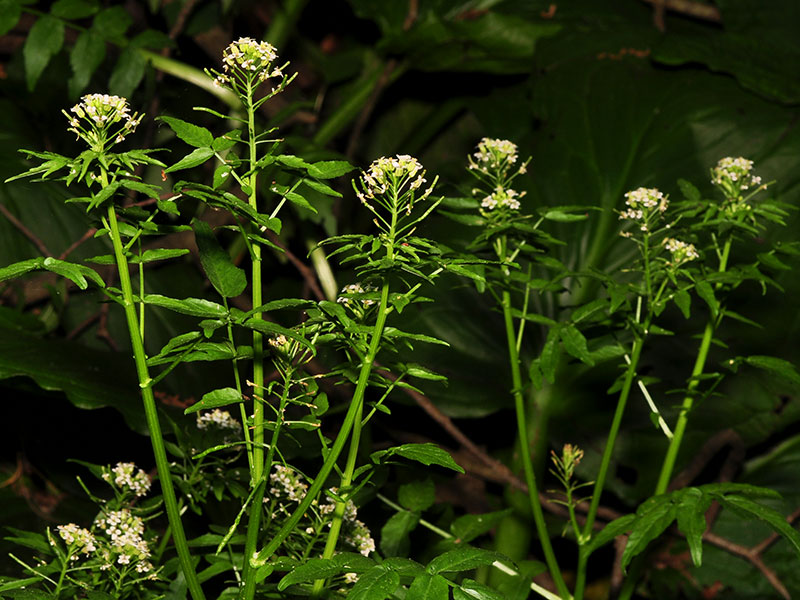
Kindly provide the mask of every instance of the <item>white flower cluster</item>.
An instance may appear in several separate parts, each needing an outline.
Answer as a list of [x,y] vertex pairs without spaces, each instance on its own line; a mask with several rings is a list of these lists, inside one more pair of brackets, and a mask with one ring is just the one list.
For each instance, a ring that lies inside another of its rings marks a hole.
[[239,422],[227,411],[216,408],[210,411],[202,413],[197,413],[196,422],[198,429],[203,430],[213,427],[221,429],[238,429],[240,426]]
[[[69,120],[70,128],[78,137],[86,140],[93,149],[102,151],[107,140],[112,138],[115,144],[123,141],[128,134],[133,132],[141,121],[142,117],[136,114],[131,114],[127,100],[122,97],[104,94],[89,94],[82,97],[81,101],[70,109],[72,115],[62,110]],[[111,128],[117,129],[111,134]]]
[[285,496],[291,501],[300,503],[306,494],[309,487],[302,480],[302,475],[290,468],[279,464],[274,465],[269,478],[272,485],[269,492],[274,496]]
[[279,334],[272,336],[268,339],[268,343],[274,348],[279,350],[285,348],[289,342],[287,338],[282,334]]
[[375,304],[374,300],[360,297],[361,295],[371,293],[377,291],[377,287],[369,284],[363,285],[359,283],[354,283],[343,287],[337,299],[337,302],[345,305],[351,307],[360,302],[361,306],[365,308],[369,307]]
[[96,541],[94,536],[89,530],[80,527],[73,523],[65,525],[60,525],[57,527],[59,535],[71,549],[71,552],[78,552],[70,555],[70,560],[77,560],[79,554],[83,554],[88,555],[96,550]]
[[[357,508],[355,504],[352,500],[346,500],[342,521],[344,534],[343,539],[345,543],[353,547],[365,557],[375,550],[375,543],[368,526],[357,518]],[[327,503],[319,506],[320,515],[325,515],[332,514],[336,505],[336,499],[330,495],[326,495]],[[335,494],[338,488],[331,488],[331,492]]]
[[520,206],[519,198],[525,197],[525,192],[519,193],[513,189],[497,186],[493,192],[485,197],[481,202],[481,207],[491,211],[497,208],[507,208],[511,210],[519,210]]
[[214,85],[218,87],[223,87],[230,83],[232,73],[244,74],[246,75],[256,74],[260,82],[272,77],[283,77],[281,67],[272,67],[278,56],[275,47],[264,41],[260,42],[248,37],[242,37],[228,45],[223,54],[223,73],[216,74]]
[[[372,162],[368,170],[363,173],[360,181],[363,191],[356,190],[357,196],[362,203],[367,204],[367,200],[385,194],[391,187],[395,188],[399,197],[403,187],[408,186],[409,190],[417,190],[427,181],[424,176],[425,170],[417,159],[409,155],[397,155],[391,158],[381,157]],[[420,199],[427,197],[433,189],[429,188]]]
[[662,243],[671,254],[672,258],[671,264],[676,266],[685,262],[696,259],[700,256],[693,244],[685,242],[672,238],[665,238]]
[[716,167],[712,168],[711,173],[712,177],[711,182],[720,187],[730,196],[735,197],[741,192],[761,184],[761,177],[752,175],[753,161],[742,157],[735,158],[731,157],[726,157],[719,160]]
[[151,478],[142,469],[138,469],[134,463],[128,462],[119,462],[112,469],[104,468],[102,478],[107,482],[112,483],[123,490],[127,490],[132,491],[135,495],[140,497],[147,494],[151,486]]
[[640,229],[645,232],[649,230],[649,224],[653,216],[657,216],[662,215],[667,209],[669,202],[667,196],[655,188],[647,188],[641,187],[623,194],[628,208],[620,212],[619,219],[625,219],[638,222]]
[[[490,171],[501,171],[506,169],[517,161],[518,157],[518,152],[517,145],[508,140],[483,137],[477,146],[477,150],[472,155],[468,156],[469,165],[469,169],[479,171],[487,175]],[[519,173],[525,173],[525,166],[520,169]]]
[[116,563],[122,565],[133,565],[138,573],[147,573],[152,571],[153,567],[149,561],[150,551],[147,543],[144,539],[144,521],[139,517],[134,515],[126,509],[111,511],[100,516],[96,521],[96,525],[103,530],[110,537],[111,549],[107,550],[104,557],[107,562],[106,567],[108,569],[116,554]]

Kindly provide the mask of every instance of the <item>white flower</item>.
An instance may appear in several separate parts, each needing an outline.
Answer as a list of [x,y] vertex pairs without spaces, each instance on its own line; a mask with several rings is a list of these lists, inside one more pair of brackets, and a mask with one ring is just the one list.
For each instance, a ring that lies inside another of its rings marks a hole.
[[656,188],[647,188],[642,187],[628,192],[624,195],[626,199],[626,205],[631,208],[640,211],[643,209],[656,209],[661,213],[665,212],[668,206],[668,200],[666,196]]
[[711,169],[711,182],[715,185],[722,189],[725,194],[731,199],[738,198],[742,192],[756,186],[761,185],[761,177],[752,175],[753,161],[742,157],[735,158],[731,157],[726,157],[719,160],[716,166]]
[[[506,139],[496,139],[483,137],[477,146],[477,150],[472,155],[468,157],[469,163],[469,168],[486,173],[491,170],[493,171],[504,170],[517,161],[518,157],[517,145]],[[524,173],[524,165],[519,172]]]
[[[89,530],[80,527],[73,523],[65,525],[60,525],[57,527],[59,535],[66,543],[69,546],[79,553],[87,555],[96,550],[96,540],[93,534]],[[78,556],[76,554],[71,556],[71,560],[76,560]]]
[[107,142],[113,139],[115,144],[123,141],[128,134],[134,132],[142,117],[136,114],[131,114],[128,102],[125,98],[113,95],[103,94],[89,94],[83,96],[78,104],[74,105],[70,110],[73,115],[62,111],[69,121],[70,126],[69,130],[77,134],[79,138],[83,138],[95,151],[103,151]]
[[[242,37],[229,45],[223,52],[223,70],[227,73],[238,71],[257,75],[260,82],[272,77],[283,77],[280,68],[274,68],[273,63],[278,57],[275,47],[264,41],[258,41],[248,37]],[[230,82],[230,78],[225,74],[218,74],[214,85],[221,86]]]
[[151,486],[151,478],[142,469],[138,469],[134,463],[124,462],[118,462],[117,465],[109,470],[104,470],[102,477],[106,481],[111,483],[113,476],[113,482],[118,488],[131,490],[135,495],[140,497],[146,495]]
[[515,190],[510,188],[504,188],[498,185],[492,193],[483,198],[481,202],[481,207],[490,211],[499,208],[507,208],[511,210],[519,210],[520,206],[519,198],[524,197],[525,192],[519,193]]
[[286,496],[289,500],[300,503],[306,494],[309,487],[302,480],[302,476],[290,468],[280,464],[275,464],[269,478],[272,485],[270,492],[273,496]]
[[672,260],[670,264],[677,266],[681,264],[698,258],[699,254],[693,244],[684,242],[673,238],[665,238],[662,243],[671,254]]
[[[407,186],[411,190],[417,190],[427,181],[424,177],[425,171],[420,162],[415,158],[409,155],[397,155],[391,158],[383,157],[376,159],[362,175],[360,181],[363,192],[357,189],[357,195],[363,203],[378,196],[385,194],[390,187],[394,187],[399,196],[402,189]],[[423,198],[429,194],[432,188],[423,193]]]
[[364,309],[375,304],[375,300],[361,297],[364,295],[376,292],[378,288],[370,284],[363,285],[359,283],[354,283],[343,287],[336,301],[349,307],[354,307],[358,301]]
[[240,426],[239,422],[227,411],[217,408],[207,412],[202,413],[197,413],[196,422],[198,429],[204,430],[210,427],[215,427],[221,429],[238,429]]
[[137,571],[141,573],[150,571],[153,567],[147,560],[150,556],[150,551],[147,543],[144,539],[144,521],[139,517],[134,515],[126,509],[115,511],[110,511],[98,517],[95,524],[109,536],[111,545],[109,554],[107,550],[104,554],[104,560],[109,564],[113,562],[112,553],[117,555],[116,562],[123,565],[134,564]]

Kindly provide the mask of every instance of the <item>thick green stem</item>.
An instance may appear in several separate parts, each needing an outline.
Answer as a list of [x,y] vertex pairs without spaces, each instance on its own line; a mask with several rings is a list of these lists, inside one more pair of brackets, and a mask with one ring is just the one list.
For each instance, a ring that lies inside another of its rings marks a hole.
[[[264,394],[263,335],[258,330],[253,330],[253,418],[251,486],[258,486],[259,491],[256,496],[263,496],[264,480],[264,403],[258,396]],[[252,504],[248,520],[243,569],[244,588],[242,598],[246,600],[253,600],[255,589],[255,570],[251,568],[249,558],[255,554],[262,509],[260,505]],[[249,189],[249,205],[258,212],[257,195],[257,175],[256,171],[257,155],[255,124],[255,111],[252,100],[254,91],[248,82],[247,99],[249,161],[249,170],[251,174],[247,180]],[[253,308],[263,305],[262,294],[261,247],[257,242],[253,241],[251,246],[252,254],[251,293]],[[253,319],[262,319],[262,312],[253,313]]]
[[[128,265],[123,249],[115,210],[112,203],[108,208],[108,221],[118,269],[123,304],[134,356],[139,383],[163,498],[165,509],[171,529],[181,568],[193,600],[204,600],[204,596],[197,577],[182,525],[180,514],[173,486],[155,401],[142,338],[139,329]],[[107,174],[101,170],[101,180],[104,187],[108,185]]]
[[582,600],[586,579],[586,568],[589,555],[587,543],[591,537],[596,516],[614,448],[627,402],[634,380],[643,345],[643,338],[637,336],[634,342],[631,354],[631,361],[628,367],[611,426],[593,491],[589,509],[584,526],[583,534],[579,540],[579,556],[576,579],[575,594],[575,600]]
[[564,580],[551,544],[540,502],[531,456],[531,450],[525,413],[525,408],[515,331],[511,311],[511,301],[509,292],[505,289],[502,294],[502,303],[511,371],[521,456],[528,492],[530,503],[536,529],[549,571],[559,593],[562,598],[570,598],[571,596]]

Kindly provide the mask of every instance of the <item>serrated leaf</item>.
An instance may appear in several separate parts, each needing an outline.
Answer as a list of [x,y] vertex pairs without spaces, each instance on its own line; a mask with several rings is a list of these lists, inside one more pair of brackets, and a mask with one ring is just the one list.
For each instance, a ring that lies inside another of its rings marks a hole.
[[405,598],[405,600],[449,600],[450,595],[448,581],[440,575],[423,574],[415,578],[410,586]]
[[123,6],[113,6],[102,11],[94,17],[92,28],[97,32],[104,37],[113,41],[119,41],[120,36],[123,36],[132,22],[132,19]]
[[719,303],[716,298],[713,287],[705,280],[698,281],[695,288],[699,297],[705,301],[711,310],[712,317],[716,318],[719,308]]
[[463,542],[469,542],[478,537],[488,532],[511,513],[512,509],[505,510],[481,514],[468,514],[457,518],[450,526],[450,530],[457,540]]
[[50,9],[52,15],[61,18],[75,20],[85,18],[93,15],[99,10],[99,6],[97,2],[92,0],[59,0],[54,3]]
[[341,572],[341,567],[331,559],[313,558],[295,568],[289,573],[282,578],[278,584],[278,590],[282,591],[294,584],[324,579],[337,575]]
[[159,119],[167,124],[179,138],[191,146],[199,148],[210,147],[214,141],[214,137],[208,129],[193,124],[174,117],[162,116]]
[[607,524],[599,533],[594,534],[588,546],[588,552],[591,553],[613,540],[618,536],[629,530],[638,516],[634,514],[629,514],[618,518]]
[[103,61],[106,51],[104,40],[92,30],[88,30],[81,33],[75,43],[70,54],[70,63],[73,73],[68,83],[70,97],[77,97],[86,87],[89,83],[92,75]]
[[[166,260],[183,256],[189,253],[189,250],[184,248],[176,248],[172,249],[152,249],[144,251],[141,256],[135,255],[129,261],[131,264],[146,263],[162,260]],[[106,257],[95,257],[95,259],[102,259]],[[93,262],[101,262],[96,260]]]
[[707,526],[705,514],[708,509],[711,499],[703,494],[699,488],[688,488],[681,491],[680,499],[677,505],[677,522],[679,530],[683,533],[689,546],[693,563],[696,567],[700,567],[702,563],[702,537],[706,530]]
[[570,355],[580,360],[588,365],[593,365],[594,362],[588,350],[587,341],[581,332],[574,325],[567,325],[559,328],[559,334],[565,349]]
[[684,179],[679,179],[677,183],[684,197],[688,200],[694,202],[699,202],[702,197],[699,190],[691,183]]
[[51,16],[46,15],[39,18],[32,26],[26,38],[23,50],[27,84],[29,91],[33,91],[40,76],[54,55],[60,51],[64,40],[64,25],[62,21]]
[[495,590],[476,581],[467,578],[463,580],[459,588],[454,588],[454,600],[506,600],[504,596]]
[[221,388],[204,394],[200,401],[185,409],[184,414],[191,414],[199,411],[222,407],[244,401],[241,395],[235,388]]
[[426,466],[437,465],[463,473],[464,471],[452,458],[449,453],[432,443],[423,443],[419,444],[406,444],[375,452],[371,456],[374,460],[386,456],[396,455],[425,464]]
[[787,379],[795,384],[800,385],[800,374],[794,365],[789,361],[775,357],[759,355],[749,356],[744,358],[744,362],[754,367],[764,370],[769,371]]
[[149,294],[144,297],[144,303],[169,309],[173,311],[197,317],[212,318],[226,317],[228,313],[222,305],[203,299],[193,298],[189,298],[181,300],[155,294]]
[[468,571],[483,566],[488,566],[499,560],[501,561],[505,558],[501,554],[491,551],[467,546],[449,551],[432,559],[427,567],[428,573],[433,574]]
[[757,503],[745,497],[737,495],[726,495],[718,497],[721,505],[736,509],[741,514],[747,514],[756,519],[763,521],[790,543],[796,553],[800,556],[800,533],[791,524],[787,522],[786,517],[777,511],[769,507]]
[[354,170],[356,168],[347,161],[318,161],[308,166],[308,172],[310,176],[320,179],[328,179],[338,177]]
[[362,575],[347,595],[348,600],[384,600],[390,596],[397,588],[400,584],[400,577],[396,572],[389,569],[382,565],[377,565]]
[[143,78],[146,70],[147,62],[141,53],[132,48],[126,48],[122,52],[112,72],[109,82],[110,93],[125,97],[130,97]]
[[558,342],[559,338],[559,333],[557,328],[551,328],[548,332],[539,360],[539,364],[542,374],[548,382],[553,383],[555,378],[555,371],[557,367],[560,353],[560,346]]
[[679,290],[674,293],[673,299],[676,305],[681,311],[683,315],[686,319],[690,318],[691,300],[691,295],[685,290]]
[[636,519],[633,523],[632,530],[622,555],[621,567],[624,571],[633,558],[644,551],[649,543],[657,537],[676,519],[676,507],[668,496],[657,497],[642,513],[637,512]]
[[206,222],[196,219],[192,223],[199,252],[201,264],[209,280],[220,295],[226,298],[232,298],[240,295],[247,286],[247,277],[245,271],[234,264],[229,255],[221,246],[217,240],[211,228]]
[[342,572],[346,572],[363,573],[374,567],[376,563],[373,559],[354,552],[339,552],[333,557],[333,561],[339,566]]
[[380,548],[382,553],[386,556],[395,556],[407,554],[409,547],[409,535],[416,527],[419,521],[420,516],[418,512],[404,511],[400,511],[391,516],[384,525],[381,530]]
[[435,500],[435,487],[433,482],[429,479],[418,481],[414,481],[407,484],[401,485],[398,491],[398,502],[405,508],[410,511],[424,511],[434,504]]
[[214,155],[214,151],[210,148],[197,148],[189,154],[185,156],[178,162],[165,169],[165,173],[167,173],[190,168],[197,166],[203,163]]

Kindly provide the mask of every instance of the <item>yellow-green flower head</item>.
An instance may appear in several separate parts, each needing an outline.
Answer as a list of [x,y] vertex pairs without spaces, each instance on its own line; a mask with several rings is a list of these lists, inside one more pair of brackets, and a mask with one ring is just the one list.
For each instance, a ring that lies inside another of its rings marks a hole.
[[117,96],[104,94],[89,94],[82,97],[81,101],[70,109],[70,113],[62,111],[69,120],[70,126],[69,130],[85,140],[94,151],[101,152],[105,150],[107,144],[111,145],[123,141],[128,134],[134,132],[142,117],[135,113],[131,114],[128,102],[125,98]]
[[676,266],[698,258],[699,256],[698,252],[693,244],[684,242],[673,238],[665,238],[662,243],[671,254],[671,259],[670,264]]
[[722,189],[726,196],[733,198],[739,196],[741,192],[761,184],[761,178],[751,174],[753,167],[753,161],[742,157],[735,158],[731,157],[725,157],[718,161],[717,166],[711,169],[711,173],[712,177],[711,182]]
[[476,151],[468,157],[470,169],[477,170],[483,173],[502,171],[517,162],[518,156],[517,145],[508,140],[483,137],[478,144]]
[[281,77],[283,74],[280,67],[272,67],[278,57],[276,48],[267,42],[263,41],[258,41],[248,37],[243,37],[230,44],[223,52],[223,73],[217,75],[214,83],[218,86],[223,86],[230,82],[230,76],[235,73],[239,75],[256,75],[259,81],[264,81],[271,77]]

